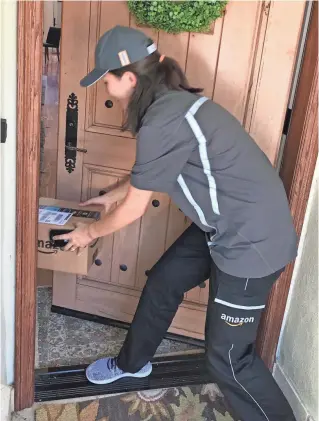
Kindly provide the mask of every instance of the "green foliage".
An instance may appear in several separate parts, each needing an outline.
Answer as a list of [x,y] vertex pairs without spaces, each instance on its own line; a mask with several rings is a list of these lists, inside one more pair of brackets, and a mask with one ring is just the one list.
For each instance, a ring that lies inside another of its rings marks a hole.
[[228,1],[216,0],[189,0],[184,1],[162,0],[142,1],[144,0],[128,0],[129,10],[134,14],[138,24],[142,25],[146,25],[159,30],[163,30],[170,33],[191,32],[208,32],[213,21],[221,17]]

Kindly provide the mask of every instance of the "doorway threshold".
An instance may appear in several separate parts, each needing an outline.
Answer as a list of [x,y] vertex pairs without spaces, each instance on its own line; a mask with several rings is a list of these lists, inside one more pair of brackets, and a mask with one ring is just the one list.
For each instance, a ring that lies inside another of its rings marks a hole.
[[85,372],[86,366],[68,366],[64,367],[40,369],[35,371],[35,402],[43,402],[68,399],[115,394],[147,390],[204,384],[211,383],[205,364],[205,357],[203,353],[195,354],[168,356],[160,356],[153,359],[153,372],[149,377],[141,379],[135,378],[125,378],[108,385],[96,385],[91,383],[86,379]]

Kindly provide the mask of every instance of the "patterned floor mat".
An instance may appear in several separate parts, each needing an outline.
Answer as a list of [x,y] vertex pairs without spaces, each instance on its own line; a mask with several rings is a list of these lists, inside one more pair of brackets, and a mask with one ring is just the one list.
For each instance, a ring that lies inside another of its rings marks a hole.
[[36,421],[240,421],[231,416],[226,403],[218,387],[214,384],[137,392],[93,400],[67,404],[46,404],[37,409],[36,414]]

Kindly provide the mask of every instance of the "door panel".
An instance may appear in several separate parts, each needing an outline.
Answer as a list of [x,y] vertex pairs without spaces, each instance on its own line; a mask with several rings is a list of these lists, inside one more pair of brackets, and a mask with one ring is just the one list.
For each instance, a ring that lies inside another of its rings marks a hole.
[[113,254],[112,265],[112,273],[111,278],[113,283],[134,288],[135,284],[135,277],[138,252],[138,248],[140,225],[141,221],[137,220],[128,226],[119,231],[114,234]]
[[179,63],[181,67],[185,70],[186,66],[187,55],[188,49],[189,33],[184,33],[176,35],[169,34],[164,32],[160,32],[158,40],[158,47],[161,52],[166,55],[172,57]]
[[[162,54],[174,57],[186,72],[191,85],[203,88],[206,95],[225,107],[243,123],[274,163],[280,141],[282,124],[285,111],[303,14],[304,2],[266,3],[257,1],[237,2],[228,3],[225,16],[214,23],[209,33],[203,34],[184,33],[175,35],[140,27],[157,43]],[[126,1],[93,1],[89,2],[64,2],[61,47],[60,113],[59,118],[58,198],[78,201],[97,195],[129,173],[134,163],[136,143],[130,133],[121,131],[123,115],[118,103],[107,94],[102,80],[86,90],[79,87],[79,80],[94,67],[94,50],[99,37],[107,30],[117,24],[136,27],[136,23],[129,13]],[[132,320],[140,294],[147,277],[146,273],[191,223],[164,193],[154,193],[151,204],[143,218],[118,232],[104,239],[104,247],[97,264],[92,267],[87,277],[55,273],[53,304],[128,322]],[[197,288],[187,293],[170,329],[174,332],[199,338],[203,337],[206,306],[208,298],[208,281],[205,288]],[[65,111],[68,97],[73,92],[78,100],[78,147],[87,149],[87,153],[77,153],[76,167],[72,173],[67,172],[65,166]],[[279,83],[274,82],[275,92],[271,90],[272,68],[280,73]],[[264,113],[266,122],[259,126]],[[270,124],[274,118],[275,126]]]
[[[84,165],[83,167],[82,200],[87,200],[88,198],[98,196],[102,190],[107,190],[109,186],[114,186],[127,174],[125,171],[109,169],[102,167],[90,165]],[[104,238],[103,243],[103,247],[98,258],[101,264],[102,265],[93,265],[89,273],[89,277],[100,282],[111,282],[112,276],[111,277],[112,260],[114,241],[114,235],[111,235]]]
[[90,2],[75,2],[71,5],[67,2],[63,2],[62,19],[60,73],[59,114],[58,151],[57,194],[57,198],[73,201],[79,201],[81,196],[83,154],[78,153],[76,164],[74,171],[70,173],[67,172],[65,166],[65,145],[66,111],[67,101],[71,93],[74,93],[78,101],[78,120],[77,143],[78,148],[84,148],[85,136],[85,111],[86,93],[85,89],[80,89],[79,82],[87,72],[87,63],[89,28]]
[[125,137],[104,135],[105,134],[85,132],[85,148],[87,149],[87,153],[83,157],[85,164],[92,164],[99,165],[103,167],[119,168],[125,170],[131,170],[135,160],[135,153],[136,143],[135,139]]
[[255,101],[250,124],[249,130],[256,142],[264,151],[269,158],[271,162],[275,164],[278,154],[283,124],[285,118],[296,56],[298,49],[298,43],[302,25],[305,5],[305,1],[297,1],[281,2],[274,1],[266,11],[267,23],[267,35],[264,40],[263,51],[260,62],[258,78],[256,85]]
[[239,1],[229,3],[225,17],[222,35],[222,41],[219,54],[218,69],[216,76],[215,88],[213,97],[215,101],[224,107],[242,122],[243,121],[253,68],[255,52],[255,45],[258,40],[258,32],[261,16],[262,2]]
[[140,230],[139,248],[136,281],[135,286],[141,289],[145,284],[147,277],[147,271],[151,269],[153,265],[157,262],[164,252],[166,248],[165,247],[166,238],[167,222],[169,215],[170,201],[168,195],[161,193],[154,193],[151,203],[145,215],[141,221]]
[[[126,2],[102,2],[104,1],[92,4],[92,8],[99,9],[95,15],[96,19],[94,23],[91,18],[91,28],[95,29],[94,34],[95,38],[90,45],[90,49],[91,57],[93,58],[96,44],[99,38],[108,30],[114,26],[114,22],[115,20],[117,25],[128,26],[130,21],[129,12]],[[105,113],[105,108],[100,106],[100,104],[104,104],[106,99],[106,91],[103,82],[97,83],[97,94],[95,103],[96,119],[97,124],[107,125],[121,127],[122,119],[122,112],[118,103],[113,98],[113,107],[108,109]],[[94,60],[92,64],[94,67]]]
[[204,95],[212,99],[213,95],[214,87],[216,77],[218,60],[220,47],[220,41],[223,25],[223,19],[219,19],[215,23],[210,34],[204,34],[194,33],[190,34],[188,52],[189,58],[186,64],[186,75],[189,81],[192,86],[202,88]]

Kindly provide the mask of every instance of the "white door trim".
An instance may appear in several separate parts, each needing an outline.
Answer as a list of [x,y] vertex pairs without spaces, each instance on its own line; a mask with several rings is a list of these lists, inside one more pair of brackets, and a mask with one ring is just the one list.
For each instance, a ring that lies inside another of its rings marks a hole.
[[1,337],[1,384],[12,384],[14,380],[14,356],[15,302],[15,269],[16,247],[15,241],[16,221],[16,92],[17,82],[16,78],[17,66],[16,56],[17,36],[17,2],[13,0],[9,2],[0,2],[0,97],[0,117],[7,119],[8,126],[6,143],[0,145],[0,276],[1,298],[0,305]]

